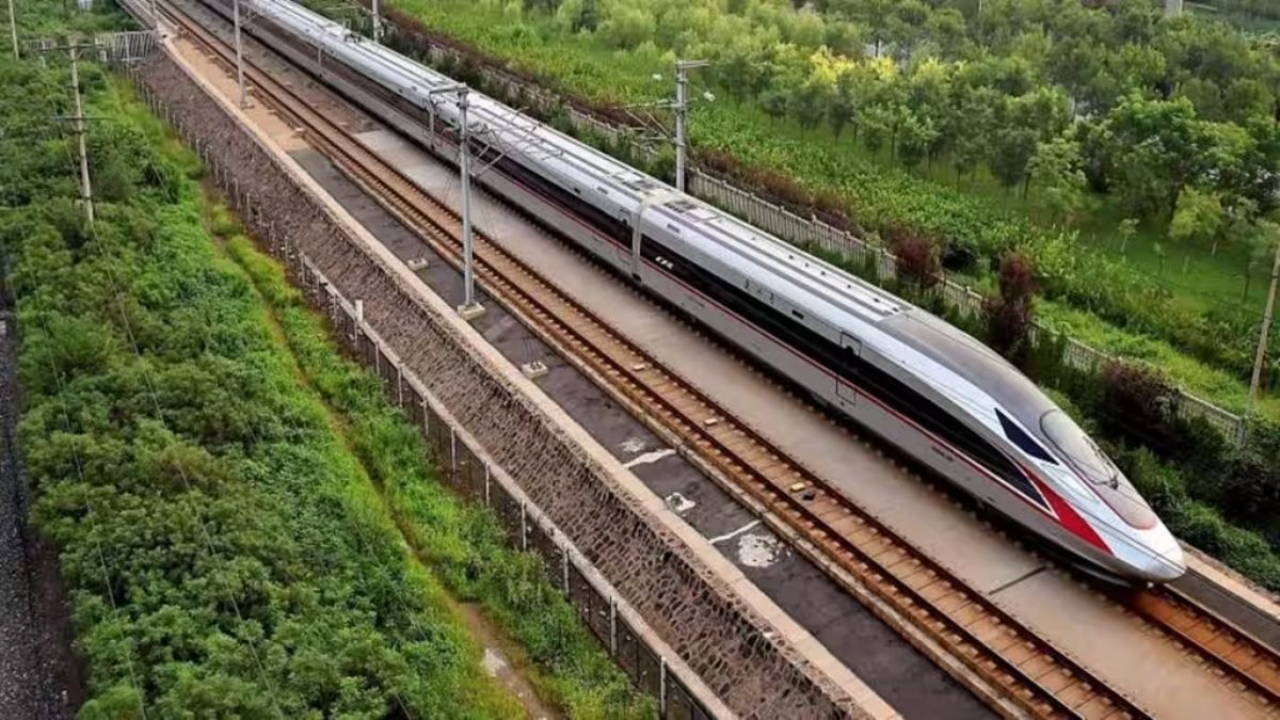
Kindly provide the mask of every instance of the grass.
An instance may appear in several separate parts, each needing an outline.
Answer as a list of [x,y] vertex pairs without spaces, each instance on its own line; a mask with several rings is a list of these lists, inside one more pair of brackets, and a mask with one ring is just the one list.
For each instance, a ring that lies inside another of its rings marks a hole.
[[[1247,386],[1231,374],[1204,364],[1179,352],[1167,343],[1148,337],[1121,331],[1090,314],[1041,298],[1036,305],[1038,319],[1046,326],[1078,340],[1098,350],[1127,359],[1139,361],[1155,367],[1176,380],[1177,384],[1190,393],[1237,414],[1244,414],[1247,406]],[[1263,417],[1280,421],[1280,399],[1271,394],[1261,394],[1255,410]]]
[[270,309],[306,382],[339,419],[349,445],[376,486],[414,555],[440,576],[450,592],[463,601],[474,602],[527,652],[538,671],[530,677],[542,696],[566,710],[570,717],[647,718],[653,714],[653,700],[632,691],[626,678],[579,623],[575,613],[549,583],[537,557],[507,549],[497,520],[485,509],[467,505],[444,489],[427,459],[427,448],[420,434],[403,412],[385,401],[380,380],[368,370],[342,357],[333,345],[324,322],[306,307],[301,294],[287,283],[282,266],[256,249],[244,236],[235,236],[227,242],[228,252],[250,278]]
[[[695,107],[690,122],[693,141],[698,147],[727,149],[748,163],[778,169],[790,175],[840,190],[860,209],[895,208],[916,217],[941,217],[992,237],[1018,237],[1020,222],[1048,225],[1032,187],[1030,202],[1002,186],[983,170],[958,183],[953,171],[940,162],[911,173],[894,164],[884,152],[876,154],[847,138],[837,143],[826,126],[805,132],[794,122],[776,122],[750,103],[725,99]],[[422,20],[429,27],[472,44],[538,74],[557,80],[568,91],[606,104],[639,103],[660,99],[669,92],[669,80],[654,81],[651,74],[669,75],[674,56],[652,48],[623,52],[609,49],[592,36],[566,34],[546,17],[510,12],[492,3],[465,3],[460,0],[394,0],[398,8]],[[1083,221],[1077,242],[1097,248],[1113,257],[1123,257],[1135,274],[1161,286],[1174,296],[1173,306],[1200,315],[1211,313],[1259,313],[1265,297],[1267,267],[1257,267],[1245,298],[1242,250],[1224,246],[1215,258],[1206,250],[1186,252],[1165,241],[1167,256],[1163,261],[1153,250],[1165,232],[1160,223],[1143,223],[1122,256],[1113,232],[1123,214],[1105,202]],[[1121,328],[1097,316],[1075,313],[1067,324],[1059,313],[1048,316],[1059,327],[1079,327],[1083,342],[1099,341],[1098,349],[1118,356],[1159,362],[1172,381],[1207,400],[1239,413],[1247,388],[1244,377],[1220,371],[1164,342]],[[856,218],[861,224],[875,226],[896,218],[869,215]],[[1269,417],[1279,418],[1274,400],[1263,403]],[[991,278],[979,276],[976,282],[989,285]],[[916,193],[923,182],[930,189]]]

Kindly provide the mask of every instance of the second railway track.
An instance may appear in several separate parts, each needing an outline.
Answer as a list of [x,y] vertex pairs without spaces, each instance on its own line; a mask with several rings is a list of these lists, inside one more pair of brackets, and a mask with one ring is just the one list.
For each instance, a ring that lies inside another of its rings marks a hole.
[[[822,566],[839,569],[832,576],[892,626],[913,628],[903,637],[936,660],[1006,717],[1146,718],[1149,713],[926,556],[729,413],[494,242],[477,233],[475,247],[477,280],[487,293],[528,325],[536,334],[706,470],[713,479],[750,506]],[[461,266],[461,219],[344,129],[317,111],[295,92],[246,57],[246,80],[257,88],[256,96],[303,128],[312,144],[453,265]],[[1177,601],[1164,591],[1137,594],[1130,608],[1192,648],[1262,707],[1273,709],[1280,696],[1280,673],[1273,653],[1190,603]],[[160,6],[178,27],[224,62],[234,66],[234,51],[175,2],[165,0]]]

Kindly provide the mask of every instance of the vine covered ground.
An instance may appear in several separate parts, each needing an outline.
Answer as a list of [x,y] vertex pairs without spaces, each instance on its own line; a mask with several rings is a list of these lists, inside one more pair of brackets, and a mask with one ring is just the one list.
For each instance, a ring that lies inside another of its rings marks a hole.
[[[107,72],[81,63],[97,219],[89,224],[77,204],[75,141],[47,124],[49,117],[71,116],[66,62],[5,59],[0,64],[0,245],[22,335],[19,376],[26,398],[18,433],[35,499],[32,521],[56,544],[72,604],[78,647],[89,669],[84,718],[212,716],[504,718],[521,714],[520,705],[485,670],[456,602],[473,601],[522,648],[541,695],[574,717],[643,717],[653,702],[634,693],[529,557],[506,551],[493,518],[454,499],[436,483],[419,437],[402,415],[382,402],[376,380],[342,359],[275,269],[242,238],[232,237],[234,224],[209,216],[199,165]],[[93,15],[79,15],[77,28],[93,27]],[[51,21],[33,26],[43,33],[62,26]],[[97,26],[121,22],[107,14]]]

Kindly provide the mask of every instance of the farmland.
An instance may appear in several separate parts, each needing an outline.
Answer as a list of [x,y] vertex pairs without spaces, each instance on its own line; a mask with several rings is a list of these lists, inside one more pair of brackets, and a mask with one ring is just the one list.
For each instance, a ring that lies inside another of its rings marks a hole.
[[[1273,227],[1265,218],[1218,226],[1224,234],[1221,243],[1169,239],[1172,212],[1151,193],[1121,191],[1122,177],[1100,177],[1091,167],[1115,163],[1078,124],[1069,124],[1059,139],[1067,144],[1067,165],[1050,163],[1054,139],[1046,128],[1039,164],[1030,150],[1001,177],[999,158],[965,144],[964,137],[984,135],[967,124],[966,99],[1012,83],[1024,89],[1002,94],[1009,118],[991,118],[990,134],[1026,115],[1052,129],[1068,94],[1061,82],[1030,92],[1045,77],[1060,78],[1049,56],[1072,48],[1040,48],[1039,55],[1021,58],[1039,21],[1015,12],[1008,28],[968,27],[969,40],[950,50],[936,50],[926,37],[917,53],[938,52],[942,61],[917,60],[900,69],[886,57],[867,58],[861,43],[838,42],[841,23],[823,14],[792,12],[779,3],[737,4],[734,12],[718,15],[703,4],[565,2],[552,14],[545,3],[512,4],[402,1],[395,4],[431,30],[463,42],[601,107],[640,106],[667,96],[675,55],[712,57],[719,63],[699,78],[720,97],[696,106],[691,117],[692,141],[714,167],[726,154],[744,179],[777,187],[765,174],[777,173],[800,189],[799,197],[817,211],[832,210],[892,247],[903,234],[921,235],[941,247],[948,270],[983,289],[991,287],[998,256],[1019,247],[1035,262],[1042,295],[1086,312],[1092,336],[1108,341],[1100,349],[1123,355],[1146,336],[1166,343],[1186,358],[1168,371],[1173,380],[1237,412],[1252,358]],[[1194,142],[1212,157],[1217,142],[1243,141],[1241,173],[1254,178],[1271,147],[1274,121],[1258,140],[1246,140],[1226,115],[1204,121],[1188,97],[1160,102],[1094,86],[1096,104],[1112,104],[1110,120],[1096,132],[1122,138],[1148,111],[1201,137]],[[1275,68],[1227,31],[1190,23],[1148,41],[1164,52],[1222,41],[1242,72],[1257,72],[1264,97],[1274,93]],[[901,148],[894,121],[882,129],[867,103],[914,111],[927,100],[939,138],[922,151]],[[1213,80],[1209,69],[1165,58],[1168,76],[1191,88]],[[1183,372],[1197,364],[1224,371],[1238,387],[1221,393],[1197,371]],[[1239,208],[1263,210],[1257,187],[1237,197]],[[1081,17],[1084,36],[1110,31],[1094,14]],[[1117,186],[1107,194],[1088,191],[1097,184]],[[1126,237],[1121,220],[1134,219],[1132,237]],[[1074,92],[1083,94],[1093,85],[1076,83]],[[987,46],[976,49],[974,37],[986,38]],[[743,65],[764,69],[744,76]],[[808,25],[825,30],[805,36]],[[765,29],[747,32],[753,20]]]

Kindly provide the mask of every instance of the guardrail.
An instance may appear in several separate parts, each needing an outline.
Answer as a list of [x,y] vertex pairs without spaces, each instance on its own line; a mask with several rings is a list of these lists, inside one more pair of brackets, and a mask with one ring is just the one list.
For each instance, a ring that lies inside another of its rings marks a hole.
[[501,467],[491,462],[483,448],[425,386],[363,318],[358,306],[340,294],[304,253],[292,247],[285,235],[261,211],[250,193],[242,193],[231,168],[225,167],[206,145],[195,141],[159,98],[129,73],[142,100],[202,157],[215,184],[223,189],[228,201],[254,236],[266,240],[269,251],[284,264],[287,274],[315,309],[324,313],[352,356],[380,376],[388,399],[403,409],[420,429],[442,480],[464,497],[492,508],[511,547],[540,556],[550,582],[559,589],[582,621],[637,688],[658,699],[660,717],[667,720],[710,720],[716,716],[707,707],[723,707],[705,684],[682,662],[669,662],[664,649],[656,645],[656,633],[555,524]]

